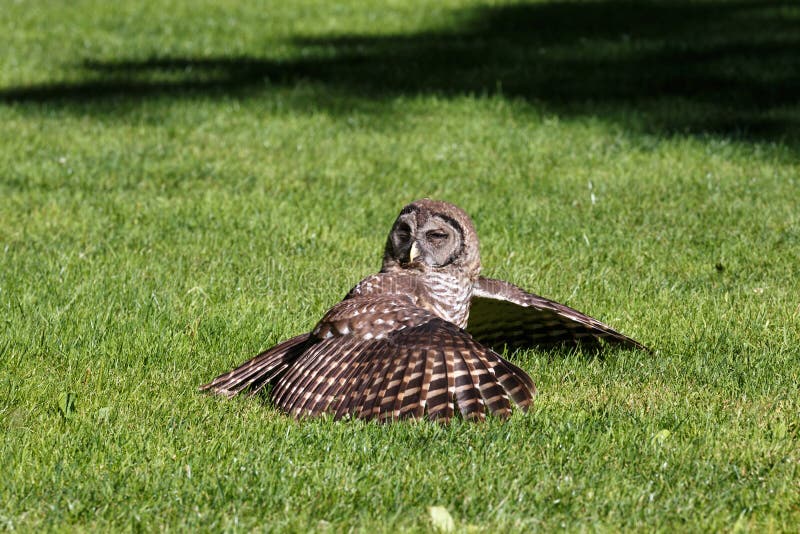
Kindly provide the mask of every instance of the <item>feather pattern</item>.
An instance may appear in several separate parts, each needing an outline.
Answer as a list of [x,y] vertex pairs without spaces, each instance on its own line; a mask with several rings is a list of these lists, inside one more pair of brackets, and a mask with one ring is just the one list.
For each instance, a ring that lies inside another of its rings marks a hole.
[[506,345],[510,350],[519,348],[555,346],[565,344],[579,344],[587,346],[597,346],[602,342],[640,349],[648,350],[644,345],[620,333],[603,323],[570,307],[525,291],[505,281],[479,277],[473,292],[467,329],[475,339],[499,351]]
[[309,341],[310,334],[302,334],[281,343],[267,350],[230,371],[219,376],[209,383],[204,385],[200,389],[204,391],[210,391],[224,396],[231,397],[251,387],[251,393],[257,392],[287,369],[304,351]]
[[[531,379],[521,370],[513,367],[490,349],[483,347],[457,326],[424,310],[417,310],[410,314],[403,312],[404,321],[395,321],[396,329],[381,337],[363,335],[371,328],[366,322],[351,321],[347,334],[323,334],[324,338],[304,336],[259,356],[203,387],[220,393],[245,391],[252,382],[266,383],[262,370],[274,369],[284,354],[291,353],[294,358],[288,370],[280,375],[270,375],[273,384],[272,401],[278,408],[297,417],[314,416],[329,413],[338,418],[349,416],[387,421],[408,417],[426,417],[442,422],[450,421],[457,412],[470,419],[484,419],[487,411],[503,418],[511,414],[508,399],[513,398],[523,410],[531,403],[535,391]],[[387,324],[396,310],[360,296],[370,308],[372,320]],[[335,308],[328,314],[331,321],[342,321],[345,315]],[[351,314],[358,314],[357,296],[346,304]],[[237,376],[247,377],[246,381],[230,384]],[[322,327],[319,332],[339,332]]]
[[537,388],[524,370],[503,359],[494,349],[566,343],[616,343],[639,348],[645,347],[602,323],[571,308],[524,291],[506,282],[481,277],[478,237],[468,215],[452,204],[424,199],[403,207],[387,239],[381,271],[365,278],[325,314],[311,332],[280,343],[200,388],[229,397],[242,393],[254,394],[270,385],[271,400],[277,408],[298,418],[329,414],[336,419],[352,417],[381,421],[427,418],[445,423],[457,415],[470,420],[484,420],[487,415],[508,418],[514,404],[524,411],[531,405]]

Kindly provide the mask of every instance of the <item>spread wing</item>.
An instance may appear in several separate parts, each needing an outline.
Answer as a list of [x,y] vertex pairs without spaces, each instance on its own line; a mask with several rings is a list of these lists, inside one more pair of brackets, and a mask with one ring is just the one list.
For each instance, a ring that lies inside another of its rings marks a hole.
[[203,387],[227,395],[256,390],[268,384],[274,384],[271,394],[273,403],[282,410],[299,418],[330,413],[336,418],[351,417],[382,420],[425,417],[446,422],[458,411],[466,419],[484,419],[487,412],[503,418],[510,415],[512,401],[525,410],[531,403],[535,392],[534,384],[525,372],[482,345],[457,326],[413,305],[410,297],[393,295],[349,298],[330,310],[310,335],[293,339],[275,347]]
[[525,291],[505,281],[480,277],[474,289],[467,329],[476,340],[499,351],[505,344],[510,350],[534,346],[545,347],[566,344],[580,344],[584,346],[600,346],[603,342],[647,350],[645,346],[595,319],[569,307]]
[[252,395],[261,390],[283,374],[304,352],[311,343],[310,334],[303,334],[285,341],[267,350],[245,362],[231,371],[220,375],[212,381],[199,387],[201,391],[208,391],[228,397],[232,397],[245,391]]

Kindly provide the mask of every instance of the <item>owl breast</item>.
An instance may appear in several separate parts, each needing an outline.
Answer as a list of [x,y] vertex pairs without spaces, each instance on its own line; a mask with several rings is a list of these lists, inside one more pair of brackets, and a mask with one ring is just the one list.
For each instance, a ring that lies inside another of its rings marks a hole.
[[472,283],[444,273],[432,272],[423,275],[425,291],[421,293],[418,301],[420,306],[427,309],[442,318],[457,325],[461,328],[466,328],[469,314],[469,307],[472,295],[473,287]]
[[469,314],[469,307],[473,290],[473,284],[470,280],[440,272],[416,273],[395,273],[381,273],[367,277],[349,292],[348,298],[372,295],[403,295],[413,299],[414,305],[429,311],[437,316],[462,328],[466,327]]

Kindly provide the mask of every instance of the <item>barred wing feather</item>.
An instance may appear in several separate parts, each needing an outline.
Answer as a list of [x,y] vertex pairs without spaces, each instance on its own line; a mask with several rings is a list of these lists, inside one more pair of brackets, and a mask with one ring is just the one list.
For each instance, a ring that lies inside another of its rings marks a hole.
[[[501,418],[509,417],[514,403],[524,410],[529,407],[535,394],[535,385],[526,373],[474,339],[461,328],[426,311],[409,305],[409,301],[395,297],[365,300],[362,312],[357,297],[345,301],[331,310],[312,333],[291,339],[259,355],[201,388],[229,397],[244,392],[252,393],[272,383],[271,398],[276,407],[298,418],[317,416],[327,413],[338,419],[348,417],[384,421],[408,418],[427,418],[443,422],[449,421],[458,413],[466,419],[483,420],[488,413]],[[384,327],[376,337],[374,324]],[[385,331],[388,324],[396,324],[395,330]]]
[[467,329],[476,340],[496,350],[502,350],[504,344],[510,350],[521,348],[566,345],[598,346],[604,343],[615,344],[627,347],[648,350],[644,345],[601,322],[570,307],[525,291],[505,281],[480,277],[474,288]]

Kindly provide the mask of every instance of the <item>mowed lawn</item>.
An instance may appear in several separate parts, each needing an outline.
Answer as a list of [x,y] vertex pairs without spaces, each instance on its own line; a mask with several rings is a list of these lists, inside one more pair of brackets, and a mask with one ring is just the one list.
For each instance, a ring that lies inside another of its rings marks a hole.
[[[447,508],[458,531],[797,531],[800,519],[800,6],[788,1],[541,2],[413,1],[279,1],[3,2],[0,12],[0,498],[0,530],[429,531],[438,527],[428,507]],[[275,411],[264,398],[222,400],[198,393],[197,386],[284,338],[306,331],[360,279],[378,269],[387,231],[402,205],[424,195],[454,202],[472,214],[481,238],[484,272],[581,309],[653,348],[655,352],[531,350],[506,355],[532,375],[540,392],[531,411],[481,424],[295,421]]]

